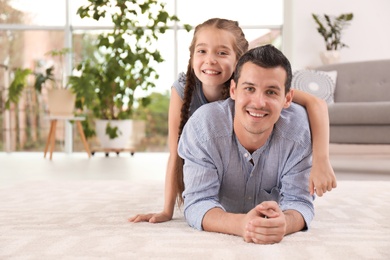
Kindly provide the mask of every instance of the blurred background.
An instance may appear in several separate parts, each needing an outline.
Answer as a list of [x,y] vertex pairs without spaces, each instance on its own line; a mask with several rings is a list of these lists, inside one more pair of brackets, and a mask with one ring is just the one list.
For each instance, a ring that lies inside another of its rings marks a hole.
[[[48,108],[46,90],[38,94],[33,87],[33,78],[28,77],[28,86],[23,91],[20,101],[16,104],[12,104],[6,116],[5,101],[5,90],[13,79],[16,68],[27,68],[35,72],[42,72],[51,66],[56,68],[63,67],[62,71],[55,70],[54,73],[63,73],[64,78],[75,73],[74,66],[87,57],[92,57],[96,49],[94,42],[99,34],[112,30],[110,19],[102,19],[98,21],[88,18],[81,19],[77,14],[78,8],[86,4],[85,0],[0,0],[0,111],[0,151],[6,151],[5,143],[9,144],[8,151],[43,151],[49,130],[50,123],[47,119]],[[165,0],[167,12],[178,16],[180,22],[171,24],[167,32],[160,36],[157,47],[165,61],[155,66],[160,78],[155,81],[156,87],[147,91],[137,90],[136,97],[149,97],[151,102],[146,108],[139,104],[134,114],[135,119],[138,119],[134,127],[138,129],[133,141],[137,151],[167,151],[168,112],[170,89],[179,72],[186,71],[189,55],[188,50],[194,31],[187,32],[181,24],[190,24],[193,28],[209,18],[220,17],[238,21],[252,47],[266,43],[271,43],[280,48],[282,44],[283,0],[240,0],[240,12],[234,3],[218,0],[209,1],[205,0],[189,1]],[[59,121],[56,134],[56,150],[63,150],[69,140],[65,136],[65,123]],[[71,48],[71,55],[66,55],[64,60],[48,55],[49,51]],[[82,151],[83,147],[78,135],[74,134],[70,140],[73,151]],[[93,147],[96,142],[95,138],[90,138],[89,143]]]

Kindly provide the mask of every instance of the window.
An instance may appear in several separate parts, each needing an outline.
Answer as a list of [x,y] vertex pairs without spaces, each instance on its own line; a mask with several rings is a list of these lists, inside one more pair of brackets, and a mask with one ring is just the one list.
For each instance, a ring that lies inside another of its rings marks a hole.
[[[0,77],[0,86],[1,96],[0,103],[2,110],[0,115],[1,129],[0,150],[29,150],[42,151],[45,143],[49,125],[43,118],[47,112],[44,97],[39,95],[35,96],[30,92],[24,94],[23,102],[14,107],[8,112],[4,110],[5,95],[6,87],[12,77],[12,70],[17,67],[35,69],[39,66],[44,66],[53,62],[44,54],[54,49],[69,47],[73,49],[73,59],[68,59],[68,72],[72,71],[71,67],[75,65],[84,55],[88,55],[88,49],[94,47],[90,44],[94,36],[101,31],[110,29],[110,24],[108,20],[97,21],[79,18],[75,11],[87,0],[33,0],[0,0],[0,9],[5,11],[0,14]],[[167,8],[171,14],[175,13],[181,19],[181,23],[186,23],[194,26],[210,18],[220,17],[238,21],[250,43],[250,47],[265,43],[271,43],[281,48],[283,19],[283,0],[243,0],[239,1],[209,0],[185,1],[165,0]],[[189,57],[189,47],[194,31],[188,33],[182,27],[173,27],[159,39],[159,46],[165,62],[156,66],[160,76],[156,83],[157,87],[154,91],[163,93],[170,89],[179,72],[186,71]],[[31,100],[35,100],[36,108],[31,104]],[[65,147],[72,149],[72,145],[67,145],[65,141]],[[144,95],[151,93],[138,93]],[[59,136],[59,140],[65,139]],[[79,149],[75,144],[75,150]]]

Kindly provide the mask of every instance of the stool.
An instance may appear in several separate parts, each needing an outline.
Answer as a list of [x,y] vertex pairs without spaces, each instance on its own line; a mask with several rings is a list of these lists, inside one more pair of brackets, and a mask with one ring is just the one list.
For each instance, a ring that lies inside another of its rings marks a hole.
[[50,129],[49,133],[45,147],[44,154],[44,158],[46,158],[46,154],[50,146],[50,160],[52,160],[52,155],[54,150],[55,142],[55,135],[57,123],[58,120],[73,121],[75,121],[76,125],[85,149],[87,153],[89,158],[91,157],[91,153],[86,139],[84,133],[81,123],[81,121],[85,120],[85,117],[65,116],[49,116],[50,124]]

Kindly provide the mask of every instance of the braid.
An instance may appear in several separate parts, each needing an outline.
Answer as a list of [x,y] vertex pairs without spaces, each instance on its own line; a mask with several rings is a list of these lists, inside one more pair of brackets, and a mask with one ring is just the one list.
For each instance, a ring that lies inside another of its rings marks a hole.
[[[181,119],[179,127],[179,131],[178,140],[179,141],[181,135],[184,127],[188,120],[190,115],[190,107],[192,99],[192,94],[196,85],[196,77],[193,71],[191,63],[192,63],[192,58],[191,56],[187,69],[186,78],[186,82],[184,92],[183,104],[181,110]],[[179,206],[182,205],[184,201],[182,195],[183,190],[184,192],[184,188],[183,171],[184,161],[181,157],[177,156],[177,161],[175,172],[176,170],[177,182],[177,202]]]
[[179,140],[181,135],[181,134],[185,124],[186,124],[189,118],[190,114],[190,107],[192,99],[192,94],[196,85],[195,75],[192,69],[191,62],[192,59],[190,59],[187,69],[186,78],[186,82],[184,92],[183,104],[181,110],[181,119],[179,127]]

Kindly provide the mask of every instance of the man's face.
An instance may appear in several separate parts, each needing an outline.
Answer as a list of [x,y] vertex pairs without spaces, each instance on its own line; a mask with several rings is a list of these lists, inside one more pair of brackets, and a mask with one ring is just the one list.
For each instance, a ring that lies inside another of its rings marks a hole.
[[283,108],[289,107],[293,95],[292,90],[285,96],[285,88],[286,72],[282,67],[270,68],[262,68],[250,62],[243,65],[240,78],[238,80],[237,85],[232,80],[230,91],[232,99],[235,100],[235,107],[234,130],[242,145],[247,148],[257,149],[264,144],[271,133],[274,125],[277,121]]

